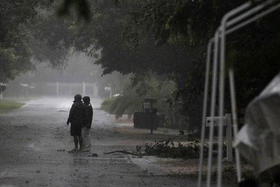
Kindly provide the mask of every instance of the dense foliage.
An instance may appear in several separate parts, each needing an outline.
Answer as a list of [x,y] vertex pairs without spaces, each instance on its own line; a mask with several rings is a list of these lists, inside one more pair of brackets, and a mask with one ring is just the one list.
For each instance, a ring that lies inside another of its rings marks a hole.
[[[182,98],[184,105],[183,113],[190,118],[190,122],[197,126],[201,115],[202,97],[204,74],[204,67],[206,46],[208,41],[213,35],[223,16],[226,12],[240,5],[244,1],[192,1],[186,0],[182,1],[154,0],[149,1],[134,1],[131,3],[122,3],[125,8],[130,8],[125,18],[127,20],[123,31],[124,35],[116,38],[122,41],[118,42],[117,53],[112,53],[114,47],[110,45],[110,51],[106,54],[106,47],[103,48],[104,54],[100,62],[108,72],[115,70],[125,73],[130,72],[140,73],[150,69],[158,73],[167,75],[173,79],[178,85],[177,99]],[[280,43],[280,25],[274,22],[280,19],[279,11],[276,12],[256,22],[229,36],[227,42],[227,66],[231,65],[235,66],[237,79],[237,90],[239,111],[243,113],[247,105],[265,86],[279,71],[280,65],[278,61],[279,57],[277,50]],[[227,111],[230,112],[229,99],[227,99]],[[117,7],[122,10],[121,6]]]
[[29,23],[35,13],[33,7],[34,2],[30,0],[26,1],[17,0],[15,1],[7,1],[1,2],[0,7],[0,67],[0,82],[5,82],[9,79],[12,79],[20,72],[30,68],[31,65],[29,59],[30,55],[30,51],[27,42],[27,37],[28,33],[26,33],[25,25]]
[[[31,0],[17,0],[13,1],[5,1],[0,3],[0,67],[1,65],[0,74],[0,82],[6,82],[13,79],[21,73],[34,68],[34,64],[32,64],[32,58],[37,58],[41,60],[50,60],[51,63],[55,61],[59,57],[63,55],[59,51],[59,55],[54,55],[58,50],[57,49],[58,44],[64,49],[64,44],[62,45],[54,36],[63,36],[56,33],[59,29],[61,33],[65,32],[60,28],[55,29],[52,27],[59,27],[58,22],[53,23],[54,17],[57,21],[57,16],[48,16],[52,14],[55,15],[54,5],[52,1],[46,0],[39,1]],[[50,34],[50,30],[57,34]],[[51,45],[51,41],[53,41],[53,45]],[[44,27],[46,24],[48,28]]]

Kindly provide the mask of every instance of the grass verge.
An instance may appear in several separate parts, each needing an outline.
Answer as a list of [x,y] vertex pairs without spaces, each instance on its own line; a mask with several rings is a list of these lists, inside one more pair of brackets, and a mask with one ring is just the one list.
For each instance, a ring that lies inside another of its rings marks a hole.
[[19,108],[23,105],[25,104],[20,102],[9,100],[0,100],[0,113],[6,113],[12,110]]

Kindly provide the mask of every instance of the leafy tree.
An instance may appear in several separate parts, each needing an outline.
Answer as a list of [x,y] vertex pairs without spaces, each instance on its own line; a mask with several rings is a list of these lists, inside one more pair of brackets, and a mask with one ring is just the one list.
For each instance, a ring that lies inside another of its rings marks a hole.
[[[65,58],[70,49],[83,51],[99,59],[97,63],[103,67],[105,75],[114,71],[126,74],[133,73],[137,84],[144,81],[143,77],[150,71],[166,76],[175,82],[178,88],[177,93],[173,97],[184,102],[184,106],[181,112],[187,116],[194,127],[199,127],[204,75],[205,53],[208,40],[212,37],[223,15],[228,11],[244,2],[240,0],[225,1],[221,0],[199,1],[183,0],[179,1],[161,0],[116,0],[108,1],[98,0],[94,1],[78,0],[64,0],[62,5],[58,8],[59,15],[69,14],[70,19],[57,19],[54,11],[58,4],[53,2],[36,3],[30,0],[17,1],[17,3],[7,2],[2,5],[7,12],[1,13],[0,22],[1,26],[7,20],[7,27],[1,27],[0,32],[1,39],[0,44],[0,54],[1,62],[12,62],[1,65],[7,74],[2,73],[2,80],[11,78],[19,72],[31,67],[30,60],[31,54],[41,60],[49,60],[52,65],[60,65],[64,66]],[[276,12],[267,19],[263,19],[244,29],[242,33],[234,34],[228,38],[227,55],[228,62],[236,67],[239,104],[242,109],[254,97],[277,72],[279,68],[277,48],[280,42],[279,27],[274,21],[279,19],[279,12]],[[22,8],[25,13],[18,17],[9,7]],[[25,62],[23,66],[16,66],[20,62]],[[33,7],[39,7],[39,11],[35,11]],[[72,8],[76,9],[77,13],[71,12]],[[260,68],[263,74],[256,73]],[[35,24],[31,25],[31,21],[36,20]],[[86,22],[82,21],[81,17],[85,18]],[[33,6],[27,7],[28,2]]]
[[23,1],[17,0],[15,1],[6,1],[1,3],[0,8],[1,9],[0,14],[0,75],[0,82],[5,82],[10,79],[12,79],[21,72],[32,67],[29,61],[30,51],[27,45],[26,38],[26,34],[24,26],[25,23],[28,23],[35,13],[31,6],[29,5],[33,1]]
[[143,111],[143,103],[145,98],[155,98],[157,101],[155,105],[159,113],[164,114],[166,118],[166,125],[170,127],[175,127],[175,125],[172,121],[172,114],[174,111],[172,104],[174,96],[173,96],[176,91],[176,83],[164,77],[151,72],[148,72],[145,76],[140,77],[138,76],[136,81],[132,76],[131,82],[128,82],[124,91],[121,95],[113,99],[105,100],[103,104],[103,108],[111,113],[116,115],[116,117],[120,117],[121,115],[126,114],[132,115],[135,112],[139,111]]
[[1,2],[0,7],[0,58],[0,82],[5,82],[15,78],[19,74],[33,68],[34,67],[31,62],[31,58],[33,54],[32,47],[30,44],[31,33],[29,28],[33,23],[35,19],[38,14],[38,8],[41,7],[47,8],[51,3],[47,0],[38,1],[32,0],[15,0],[13,1],[9,1]]

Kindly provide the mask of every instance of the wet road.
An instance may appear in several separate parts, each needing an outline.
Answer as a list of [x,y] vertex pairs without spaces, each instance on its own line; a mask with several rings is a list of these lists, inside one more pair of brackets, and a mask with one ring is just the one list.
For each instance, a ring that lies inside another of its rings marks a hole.
[[[103,155],[104,152],[120,149],[130,149],[134,148],[129,143],[129,139],[122,137],[115,131],[111,116],[98,109],[101,102],[100,100],[94,100],[94,126],[91,132],[92,149],[90,153],[84,153],[70,154],[66,152],[73,147],[72,139],[69,134],[69,128],[65,124],[72,101],[71,99],[57,99],[46,98],[34,100],[29,102],[22,108],[7,114],[0,114],[0,187],[26,186],[43,187],[47,186],[68,187],[88,187],[92,186],[101,187],[138,187],[147,186],[151,187],[162,186],[170,186],[174,187],[179,186],[189,187],[196,186],[195,179],[186,179],[186,177],[164,175],[156,171],[151,171],[141,167],[141,160],[137,165],[131,156],[124,155]],[[99,157],[92,157],[92,153],[97,153]]]

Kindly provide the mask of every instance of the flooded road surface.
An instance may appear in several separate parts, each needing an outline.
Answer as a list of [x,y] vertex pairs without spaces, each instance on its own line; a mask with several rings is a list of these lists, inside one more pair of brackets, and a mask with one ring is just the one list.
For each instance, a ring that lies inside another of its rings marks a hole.
[[[72,103],[71,99],[56,98],[56,99],[46,98],[34,100],[29,102],[22,108],[9,113],[0,115],[0,187],[27,186],[41,187],[46,186],[68,187],[72,186],[83,187],[97,186],[95,187],[107,187],[114,186],[118,187],[163,186],[195,186],[195,180],[188,180],[183,177],[166,176],[158,173],[153,173],[137,165],[132,161],[130,156],[124,155],[103,155],[104,152],[120,149],[130,149],[129,144],[124,143],[124,138],[119,136],[114,130],[113,117],[98,109],[102,101],[98,100],[93,100],[94,110],[94,126],[91,132],[92,149],[90,153],[82,153],[70,154],[67,151],[73,148],[72,138],[69,134],[69,128],[66,124],[69,109]],[[98,157],[94,157],[93,153],[98,154]]]

